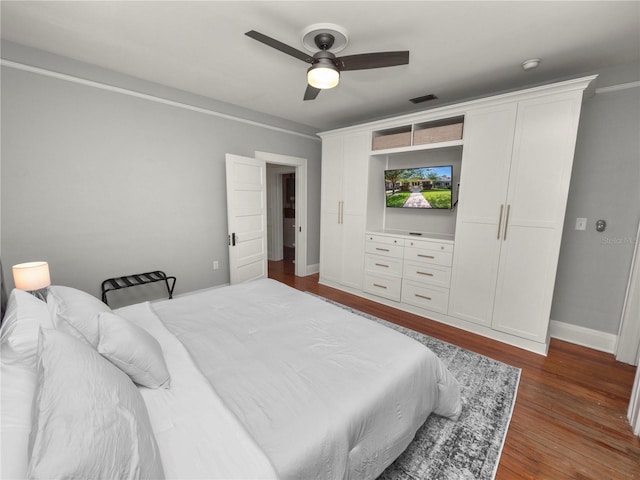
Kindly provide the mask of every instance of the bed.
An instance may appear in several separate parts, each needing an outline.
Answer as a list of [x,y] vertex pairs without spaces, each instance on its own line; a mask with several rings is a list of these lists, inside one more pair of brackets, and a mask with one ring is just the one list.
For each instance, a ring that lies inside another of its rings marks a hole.
[[[113,311],[89,295],[67,287],[52,286],[46,304],[16,289],[12,292],[0,335],[2,359],[2,478],[43,478],[64,469],[123,478],[352,479],[376,478],[405,449],[428,416],[435,413],[456,420],[461,410],[459,384],[435,355],[423,345],[376,322],[267,278],[237,285],[210,289],[163,301],[141,303]],[[108,418],[93,426],[97,403]],[[121,427],[117,438],[100,438]],[[113,449],[109,455],[90,453]],[[112,412],[122,412],[121,418],[111,418]]]

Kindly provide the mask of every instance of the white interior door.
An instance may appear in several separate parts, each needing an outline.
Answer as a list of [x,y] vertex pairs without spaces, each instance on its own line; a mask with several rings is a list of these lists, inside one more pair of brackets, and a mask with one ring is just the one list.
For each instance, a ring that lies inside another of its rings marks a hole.
[[230,283],[234,284],[259,278],[266,278],[268,273],[267,254],[266,173],[266,162],[262,160],[230,154],[226,154],[227,213],[228,219]]

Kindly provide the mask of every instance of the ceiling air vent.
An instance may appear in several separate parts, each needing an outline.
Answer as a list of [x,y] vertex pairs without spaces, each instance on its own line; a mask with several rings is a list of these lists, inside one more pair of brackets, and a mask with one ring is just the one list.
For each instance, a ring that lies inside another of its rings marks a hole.
[[433,94],[430,94],[426,95],[410,99],[409,101],[415,104],[437,99],[437,96]]

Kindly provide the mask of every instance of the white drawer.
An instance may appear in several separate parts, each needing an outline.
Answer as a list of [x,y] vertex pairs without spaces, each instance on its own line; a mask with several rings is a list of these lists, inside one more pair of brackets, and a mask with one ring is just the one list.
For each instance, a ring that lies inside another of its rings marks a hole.
[[399,302],[400,300],[400,294],[402,282],[401,277],[396,277],[373,274],[365,271],[364,280],[364,286],[363,290],[369,293]]
[[451,269],[447,267],[408,261],[404,260],[403,276],[405,278],[426,284],[448,288],[450,287]]
[[454,245],[450,243],[446,243],[423,239],[410,239],[405,241],[405,246],[417,248],[425,250],[430,250],[448,253],[452,254],[453,252]]
[[452,266],[452,253],[448,252],[410,247],[406,247],[404,253],[404,259],[408,261],[445,266]]
[[447,313],[449,293],[448,289],[431,286],[427,286],[408,280],[404,280],[402,287],[402,302],[423,308],[429,310],[443,313]]
[[365,249],[366,253],[391,257],[402,259],[403,257],[404,249],[404,245],[388,244],[374,242],[368,241],[365,244]]
[[374,273],[402,276],[403,268],[403,261],[401,258],[387,257],[367,254],[365,257],[365,270]]
[[401,238],[398,238],[380,235],[370,234],[366,234],[365,239],[367,241],[384,244],[404,246],[405,240]]

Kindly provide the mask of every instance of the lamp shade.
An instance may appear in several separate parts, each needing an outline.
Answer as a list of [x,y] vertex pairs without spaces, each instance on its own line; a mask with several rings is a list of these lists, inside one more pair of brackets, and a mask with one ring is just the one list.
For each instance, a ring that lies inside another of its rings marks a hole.
[[308,84],[319,89],[329,89],[338,85],[340,75],[338,70],[332,64],[328,64],[324,62],[319,62],[318,64],[314,65],[308,69],[307,76]]
[[35,262],[30,262],[14,265],[12,268],[15,288],[27,291],[35,291],[47,287],[51,284],[48,263],[43,261],[37,261]]

